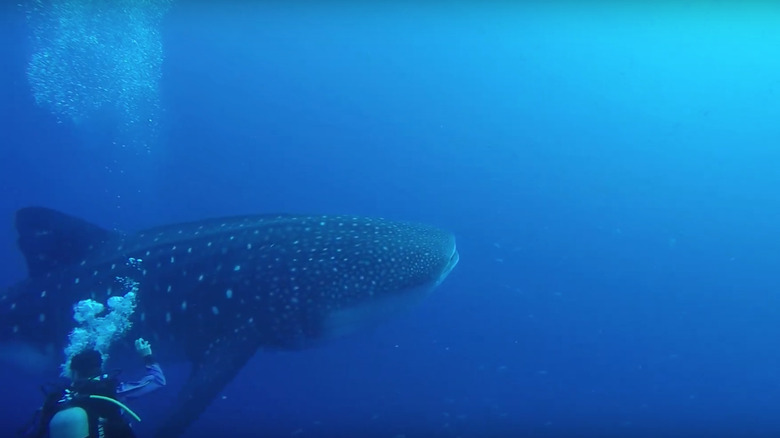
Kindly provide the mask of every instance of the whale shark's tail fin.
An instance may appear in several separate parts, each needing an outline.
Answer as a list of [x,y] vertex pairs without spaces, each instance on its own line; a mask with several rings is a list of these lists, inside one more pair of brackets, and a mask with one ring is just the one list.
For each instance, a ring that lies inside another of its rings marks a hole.
[[52,209],[40,207],[27,207],[16,211],[16,227],[19,235],[18,240],[18,245],[26,260],[30,277],[39,277],[55,269],[77,263],[85,259],[88,253],[105,242],[117,238],[118,234],[83,220]]

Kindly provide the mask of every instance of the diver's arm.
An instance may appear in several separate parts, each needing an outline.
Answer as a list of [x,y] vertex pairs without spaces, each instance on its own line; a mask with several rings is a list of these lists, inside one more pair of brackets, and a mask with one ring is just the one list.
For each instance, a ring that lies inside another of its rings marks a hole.
[[124,400],[131,400],[140,397],[156,390],[166,385],[166,379],[160,366],[152,356],[149,355],[144,357],[147,373],[141,380],[133,382],[122,382],[117,389],[117,396]]
[[166,380],[163,372],[159,364],[152,356],[149,343],[140,338],[135,343],[136,349],[143,358],[146,366],[147,373],[141,380],[134,382],[121,382],[117,389],[117,396],[124,400],[129,400],[134,399],[149,393],[161,387],[166,385]]

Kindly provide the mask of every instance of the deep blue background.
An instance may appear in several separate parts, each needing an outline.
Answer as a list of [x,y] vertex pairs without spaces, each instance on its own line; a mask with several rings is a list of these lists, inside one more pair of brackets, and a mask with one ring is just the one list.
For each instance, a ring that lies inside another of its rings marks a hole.
[[[24,73],[31,49],[23,13],[3,3],[0,84],[0,285],[24,278],[24,264],[14,245],[13,211],[31,203],[57,208],[109,227],[129,229],[222,215],[284,211],[362,214],[428,222],[455,232],[462,260],[449,279],[416,311],[377,330],[305,352],[258,354],[195,425],[188,437],[212,435],[218,430],[263,436],[323,437],[349,433],[388,437],[526,435],[690,436],[696,433],[757,436],[780,433],[780,349],[780,227],[780,10],[761,4],[737,7],[734,2],[691,2],[676,6],[645,3],[531,4],[515,8],[499,2],[482,4],[288,3],[210,5],[177,0],[162,26],[164,50],[161,135],[149,154],[99,141],[84,141],[84,134],[34,105]],[[38,405],[37,382],[9,373],[3,377],[1,425],[16,426]],[[135,406],[145,419],[140,430],[148,433],[186,375],[185,364],[168,364],[169,388]]]

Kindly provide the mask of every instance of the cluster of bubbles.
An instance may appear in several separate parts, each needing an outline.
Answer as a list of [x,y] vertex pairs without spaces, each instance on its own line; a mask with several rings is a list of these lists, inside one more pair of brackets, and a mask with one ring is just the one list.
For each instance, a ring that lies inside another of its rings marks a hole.
[[105,361],[108,357],[107,353],[112,343],[126,333],[132,326],[131,317],[136,306],[136,302],[139,283],[127,277],[121,278],[116,278],[122,284],[126,293],[122,296],[110,296],[105,305],[90,299],[80,301],[73,306],[74,318],[78,325],[69,335],[69,343],[64,351],[66,360],[62,367],[62,376],[70,377],[70,362],[75,355],[87,349],[95,349],[101,353]]
[[120,134],[130,138],[155,136],[160,111],[159,89],[163,51],[159,24],[171,5],[172,0],[31,0],[26,5],[27,18],[32,31],[34,49],[28,65],[27,76],[37,104],[51,111],[60,122],[69,120],[78,125],[105,119],[107,114],[111,114]]
[[126,263],[127,266],[133,267],[139,270],[142,270],[141,265],[143,261],[143,259],[130,257]]

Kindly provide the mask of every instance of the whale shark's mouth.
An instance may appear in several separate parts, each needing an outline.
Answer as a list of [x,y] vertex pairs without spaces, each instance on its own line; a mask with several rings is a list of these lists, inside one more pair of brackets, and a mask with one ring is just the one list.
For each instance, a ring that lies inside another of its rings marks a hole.
[[436,282],[436,285],[439,285],[449,274],[459,262],[459,254],[456,247],[453,244],[452,253],[448,262]]

